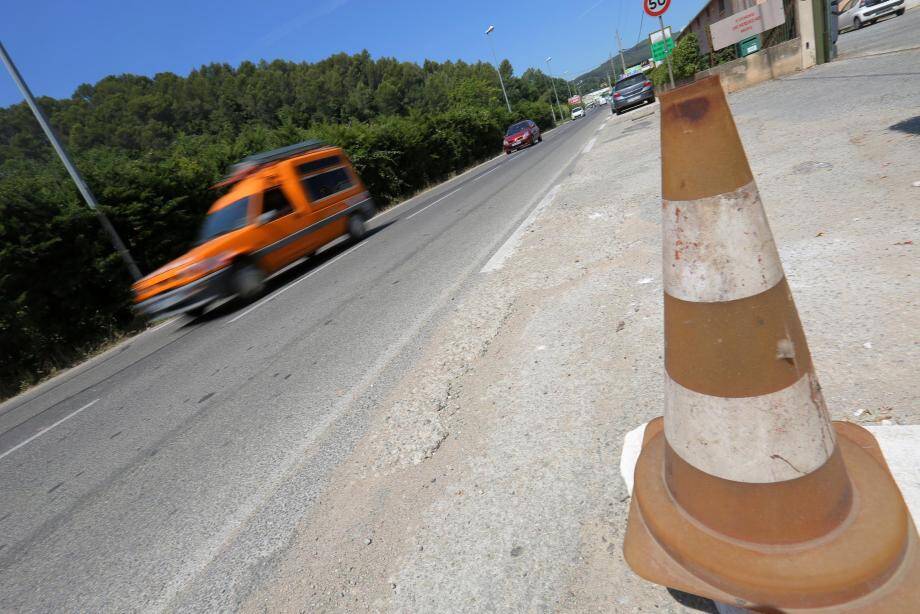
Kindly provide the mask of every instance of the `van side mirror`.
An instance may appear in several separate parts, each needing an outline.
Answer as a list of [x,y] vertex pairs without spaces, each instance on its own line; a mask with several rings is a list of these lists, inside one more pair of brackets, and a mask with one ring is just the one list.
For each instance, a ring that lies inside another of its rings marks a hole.
[[278,217],[278,214],[277,210],[270,210],[259,215],[256,219],[256,225],[259,226],[266,224],[272,221]]

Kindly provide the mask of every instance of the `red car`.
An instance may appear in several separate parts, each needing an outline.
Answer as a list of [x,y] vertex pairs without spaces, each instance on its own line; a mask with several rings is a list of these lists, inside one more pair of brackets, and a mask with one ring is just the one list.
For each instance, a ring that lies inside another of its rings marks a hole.
[[503,148],[506,154],[510,154],[512,151],[532,145],[542,141],[542,138],[540,130],[536,123],[530,120],[523,120],[510,126],[507,130],[503,142]]

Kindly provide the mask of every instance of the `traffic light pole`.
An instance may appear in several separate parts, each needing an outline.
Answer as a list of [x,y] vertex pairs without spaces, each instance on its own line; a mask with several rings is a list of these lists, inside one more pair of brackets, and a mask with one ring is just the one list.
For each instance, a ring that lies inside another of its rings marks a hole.
[[104,230],[108,233],[113,246],[120,255],[134,280],[138,280],[143,276],[127,248],[105,214],[100,209],[91,191],[74,165],[66,151],[58,140],[42,110],[37,104],[30,90],[1,42],[0,43],[0,57],[23,95],[36,118],[87,204],[97,215]]

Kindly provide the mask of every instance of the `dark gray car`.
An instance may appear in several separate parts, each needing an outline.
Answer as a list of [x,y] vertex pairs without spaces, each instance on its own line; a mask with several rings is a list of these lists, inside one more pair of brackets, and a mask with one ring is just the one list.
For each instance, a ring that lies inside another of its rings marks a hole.
[[642,72],[638,74],[629,76],[615,83],[614,87],[612,105],[612,112],[618,115],[630,108],[655,102],[655,94],[653,84]]

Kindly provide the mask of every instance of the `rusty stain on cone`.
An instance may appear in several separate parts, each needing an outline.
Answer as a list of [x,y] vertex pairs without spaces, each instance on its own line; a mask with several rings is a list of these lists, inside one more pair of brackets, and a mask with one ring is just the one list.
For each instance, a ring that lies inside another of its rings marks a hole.
[[916,529],[873,435],[855,425],[830,421],[799,318],[748,162],[718,77],[711,77],[661,96],[663,270],[665,326],[665,415],[648,424],[637,468],[623,553],[635,572],[653,582],[734,605],[766,611],[839,612],[920,612],[920,555]]

